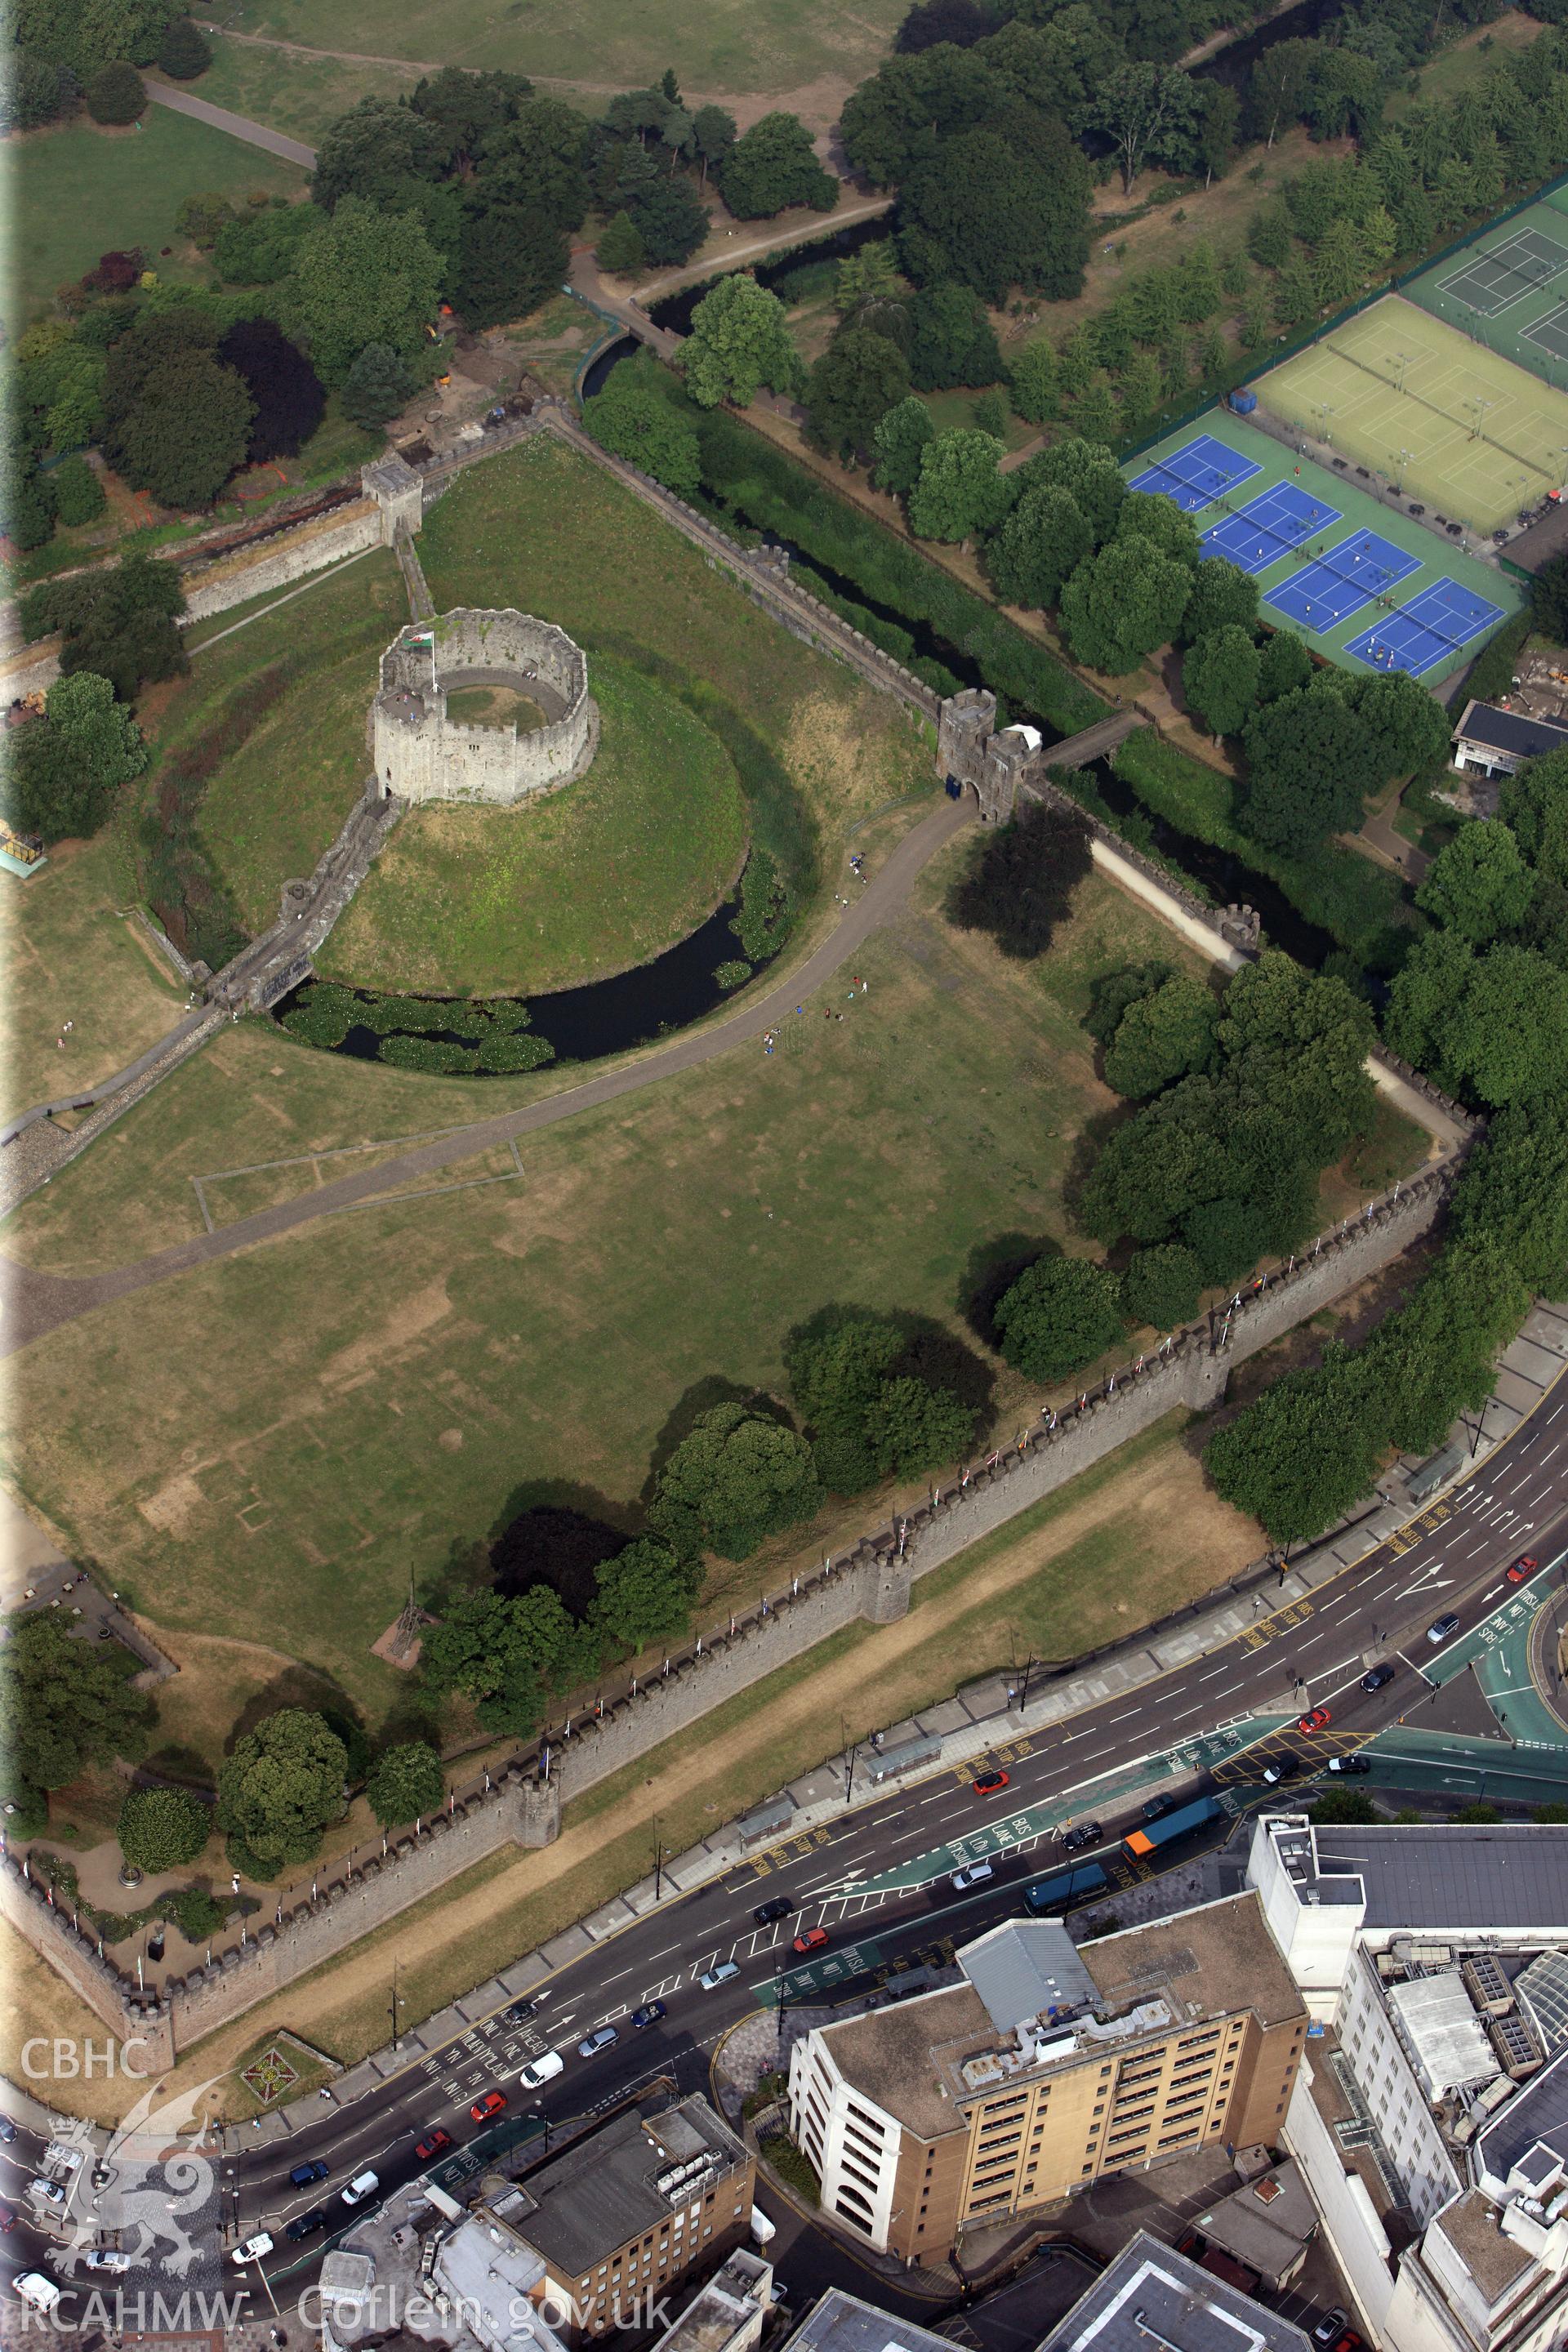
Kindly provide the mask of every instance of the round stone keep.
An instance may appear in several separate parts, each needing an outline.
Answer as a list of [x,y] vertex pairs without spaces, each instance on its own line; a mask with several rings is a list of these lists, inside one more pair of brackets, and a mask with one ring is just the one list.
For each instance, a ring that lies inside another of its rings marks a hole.
[[[598,740],[598,711],[589,691],[584,653],[558,626],[518,611],[458,608],[428,623],[409,623],[383,656],[369,730],[377,782],[383,795],[413,803],[442,800],[508,805],[576,779],[591,765]],[[531,730],[455,722],[447,714],[447,693],[464,686],[506,687],[531,700],[544,712],[545,724]]]

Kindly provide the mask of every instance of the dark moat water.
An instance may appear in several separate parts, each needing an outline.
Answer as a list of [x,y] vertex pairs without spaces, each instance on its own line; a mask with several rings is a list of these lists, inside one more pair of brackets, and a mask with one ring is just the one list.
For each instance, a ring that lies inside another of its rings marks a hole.
[[[585,1062],[630,1050],[686,1027],[729,1000],[713,975],[720,965],[742,959],[741,944],[730,925],[742,905],[738,891],[691,934],[644,965],[602,980],[528,997],[531,1034],[550,1042],[558,1062]],[[356,1024],[333,1051],[368,1061],[378,1061],[382,1032]],[[420,1032],[440,1042],[473,1048],[473,1041],[448,1032]],[[275,1009],[281,1014],[296,1000],[293,994]],[[475,1069],[454,1076],[501,1076]],[[370,992],[354,991],[363,1001],[371,1002]]]

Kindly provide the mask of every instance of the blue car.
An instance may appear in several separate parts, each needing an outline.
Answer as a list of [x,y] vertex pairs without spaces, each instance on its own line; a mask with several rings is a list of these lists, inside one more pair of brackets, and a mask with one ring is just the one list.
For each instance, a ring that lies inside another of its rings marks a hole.
[[632,2012],[630,2021],[634,2029],[640,2031],[663,2019],[667,2015],[666,2004],[661,2000],[654,2000]]
[[311,2185],[328,2177],[330,2168],[325,2160],[316,2159],[297,2165],[289,2174],[290,2184],[297,2188],[303,2188]]

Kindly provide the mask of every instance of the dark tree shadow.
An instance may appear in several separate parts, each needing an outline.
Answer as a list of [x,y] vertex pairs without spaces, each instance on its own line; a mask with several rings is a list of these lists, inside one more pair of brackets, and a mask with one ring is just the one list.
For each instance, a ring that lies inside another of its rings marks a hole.
[[1062,1255],[1060,1244],[1053,1237],[1011,1232],[977,1244],[971,1252],[960,1280],[958,1304],[966,1323],[984,1347],[999,1352],[1001,1337],[994,1324],[994,1311],[1002,1297],[1023,1273],[1039,1258]]
[[650,1499],[661,1473],[676,1450],[689,1434],[701,1414],[723,1403],[745,1404],[789,1421],[777,1401],[724,1375],[710,1374],[692,1383],[675,1403],[656,1438],[651,1452],[648,1472],[639,1494],[644,1502]]
[[517,1516],[492,1547],[489,1554],[495,1591],[510,1599],[541,1588],[553,1591],[573,1617],[584,1620],[596,1594],[596,1570],[626,1548],[627,1536],[605,1519],[555,1504],[540,1504]]
[[889,1370],[893,1377],[915,1377],[932,1388],[951,1391],[983,1421],[988,1423],[993,1412],[995,1381],[991,1366],[951,1329],[929,1318],[914,1313],[899,1312],[890,1317],[903,1334],[903,1347]]
[[1075,1223],[1080,1223],[1079,1213],[1085,1186],[1112,1133],[1147,1108],[1142,1103],[1125,1099],[1089,1117],[1075,1139],[1062,1179],[1062,1203]]
[[344,1725],[363,1738],[363,1718],[358,1707],[334,1677],[313,1666],[298,1662],[284,1668],[247,1701],[225,1739],[223,1754],[231,1755],[237,1741],[269,1716],[284,1708],[300,1708],[320,1713],[332,1720],[342,1738]]

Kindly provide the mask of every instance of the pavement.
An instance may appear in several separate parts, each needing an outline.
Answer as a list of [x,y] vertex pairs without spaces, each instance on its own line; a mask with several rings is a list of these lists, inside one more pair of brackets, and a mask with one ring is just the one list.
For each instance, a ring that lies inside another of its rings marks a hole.
[[920,873],[974,814],[974,803],[942,800],[896,847],[828,935],[784,978],[722,1020],[683,1033],[660,1049],[626,1061],[519,1109],[471,1124],[300,1197],[100,1275],[68,1278],[0,1258],[5,1291],[0,1354],[7,1355],[102,1305],[272,1239],[316,1218],[399,1190],[455,1162],[655,1085],[682,1070],[697,1067],[783,1024],[855,955],[873,930],[903,903]]
[[[1297,1759],[1297,1787],[1343,1748],[1405,1757],[1404,1773],[1468,1771],[1447,1733],[1423,1738],[1418,1714],[1450,1645],[1425,1643],[1426,1627],[1442,1612],[1458,1614],[1454,1654],[1497,1647],[1489,1629],[1515,1622],[1505,1568],[1527,1546],[1549,1563],[1568,1553],[1568,1497],[1555,1465],[1568,1441],[1568,1383],[1543,1377],[1568,1342],[1563,1318],[1542,1308],[1500,1373],[1499,1442],[1460,1472],[1461,1483],[1414,1517],[1393,1502],[1279,1573],[1263,1611],[1242,1597],[1173,1637],[1014,1696],[988,1723],[951,1701],[921,1719],[923,1728],[963,1721],[940,1765],[910,1784],[847,1790],[842,1759],[797,1783],[791,1833],[748,1855],[689,1857],[705,1874],[683,1885],[681,1857],[660,1892],[637,1887],[338,2078],[327,2098],[310,2098],[225,2135],[225,2234],[279,2227],[369,2161],[387,2193],[418,2173],[415,2137],[440,2124],[471,2172],[469,2105],[486,2089],[503,2091],[508,2131],[575,2127],[658,2079],[706,2088],[713,2049],[794,1967],[794,1935],[821,1925],[837,1953],[868,1945],[860,1974],[828,1990],[865,1993],[912,1966],[949,1964],[955,1945],[1016,1911],[1022,1888],[1058,1860],[1045,1821],[1093,1808],[1104,1834],[1092,1853],[1114,1885],[1150,1885],[1149,1865],[1130,1863],[1120,1846],[1151,1777],[1215,1792],[1234,1819],[1261,1801],[1263,1759],[1286,1750]],[[969,1853],[984,1843],[994,1854],[992,1880],[961,1893],[942,1874],[909,1881],[899,1867],[909,1855]],[[32,2103],[14,2102],[19,2139],[0,2149],[0,2190],[16,2202],[39,2152]],[[1527,1795],[1547,1753],[1486,1742],[1487,1788]],[[307,2284],[331,2240],[320,2235],[268,2263],[281,2298]],[[561,2048],[567,2070],[547,2096],[520,2091],[518,2068],[549,2047]],[[26,2213],[5,2249],[7,2263],[44,2252],[46,2235]],[[327,2162],[332,2187],[294,2190],[288,2171],[307,2156]],[[1005,1755],[1009,1787],[991,1797],[974,1791],[974,1768]],[[602,2023],[616,2027],[616,2042],[591,2059],[577,2055],[577,2041]],[[1308,1705],[1330,1707],[1331,1727],[1313,1736],[1289,1727]],[[1372,1659],[1394,1663],[1394,1682],[1369,1695],[1360,1678]],[[997,1844],[997,1826],[1027,1813],[1039,1834]],[[658,1998],[666,2013],[642,2032],[630,2026],[630,2011]],[[757,1922],[755,1906],[781,1894],[792,1907],[784,1921]],[[736,1973],[708,1990],[699,1976],[730,1958]],[[1262,1720],[1263,1735],[1236,1748],[1226,1735]],[[534,2005],[527,2015],[503,2015],[520,1997]]]
[[315,169],[316,149],[200,98],[191,92],[148,77],[143,79],[150,100],[202,122],[309,171]]

